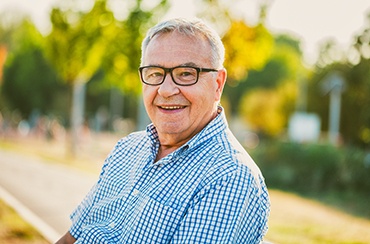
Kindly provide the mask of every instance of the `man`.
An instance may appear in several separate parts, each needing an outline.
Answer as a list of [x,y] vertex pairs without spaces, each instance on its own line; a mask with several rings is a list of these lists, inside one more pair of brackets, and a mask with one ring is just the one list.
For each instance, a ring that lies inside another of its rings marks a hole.
[[119,141],[106,160],[98,181],[83,201],[71,215],[72,225],[69,231],[57,243],[259,243],[267,230],[267,221],[269,213],[269,198],[263,178],[257,166],[237,141],[228,128],[223,109],[219,104],[226,77],[226,71],[223,67],[224,47],[218,35],[200,20],[190,21],[183,19],[174,19],[158,24],[149,31],[142,45],[142,59],[139,71],[143,87],[143,97],[146,110],[152,122],[145,131],[133,133]]

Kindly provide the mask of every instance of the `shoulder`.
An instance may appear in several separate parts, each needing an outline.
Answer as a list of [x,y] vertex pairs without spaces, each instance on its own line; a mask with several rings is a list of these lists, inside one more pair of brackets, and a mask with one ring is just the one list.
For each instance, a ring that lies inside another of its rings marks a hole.
[[104,168],[112,164],[117,165],[115,164],[120,164],[121,160],[125,158],[126,160],[130,158],[130,156],[138,154],[138,152],[142,151],[144,147],[145,148],[149,141],[146,135],[145,131],[137,131],[139,132],[134,132],[120,139],[115,145],[108,155],[105,161]]
[[136,143],[143,141],[145,139],[147,139],[147,135],[145,131],[136,131],[138,132],[133,132],[122,138],[117,142],[117,145],[129,144]]
[[262,188],[265,188],[265,184],[263,176],[258,166],[251,157],[236,139],[229,129],[228,129],[212,139],[212,146],[212,167],[210,168],[208,173],[209,181],[216,181],[220,179],[232,181],[243,188],[246,186],[256,188],[261,194]]

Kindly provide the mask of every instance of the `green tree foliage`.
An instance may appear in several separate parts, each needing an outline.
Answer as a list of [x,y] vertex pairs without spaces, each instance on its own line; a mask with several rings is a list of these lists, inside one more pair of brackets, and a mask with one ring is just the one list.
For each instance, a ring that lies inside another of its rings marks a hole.
[[[354,141],[363,146],[370,146],[370,67],[370,12],[367,18],[367,24],[362,33],[355,37],[354,47],[357,51],[360,57],[359,62],[353,66],[353,68],[349,70],[348,76],[347,91],[344,95],[344,106],[343,110],[346,111],[343,115],[344,121],[342,122],[348,125],[352,125],[351,127],[343,125],[343,137],[349,141]],[[358,116],[354,116],[350,113],[356,111]]]
[[75,153],[78,135],[78,130],[82,123],[84,110],[85,85],[92,79],[96,73],[102,72],[101,80],[107,84],[108,90],[113,86],[136,92],[140,90],[140,86],[137,70],[140,58],[140,44],[143,36],[142,29],[166,6],[167,1],[163,0],[154,5],[148,5],[148,1],[134,0],[125,3],[129,9],[121,9],[128,12],[127,16],[124,20],[118,21],[111,9],[107,9],[107,0],[96,0],[91,10],[87,12],[78,12],[70,10],[62,10],[58,8],[54,8],[51,13],[52,31],[47,37],[47,46],[46,53],[58,73],[65,82],[73,87],[71,119],[72,139],[72,143],[71,154]]
[[284,119],[283,114],[281,110],[282,104],[282,99],[279,94],[272,90],[262,89],[254,89],[252,92],[242,98],[241,103],[245,105],[240,107],[240,115],[244,118],[254,131],[270,135],[275,135],[280,132],[284,125]]
[[[291,38],[282,36],[275,39],[271,33],[267,30],[264,24],[267,11],[269,4],[265,1],[261,1],[260,6],[260,10],[258,23],[253,26],[247,24],[240,16],[232,5],[226,5],[226,2],[219,0],[203,0],[204,16],[219,27],[220,25],[223,34],[222,39],[226,49],[225,60],[225,66],[228,72],[228,79],[224,92],[222,102],[228,113],[232,116],[240,115],[252,128],[268,135],[276,135],[281,132],[287,123],[288,117],[295,108],[295,102],[298,90],[297,78],[298,73],[302,73],[302,64],[299,43]],[[219,24],[222,19],[223,23]]]
[[266,65],[260,70],[250,70],[247,78],[235,86],[226,85],[225,90],[225,96],[227,96],[230,102],[230,106],[234,115],[239,114],[240,117],[254,129],[266,135],[275,136],[282,132],[286,126],[289,117],[295,109],[299,88],[298,80],[305,76],[307,72],[304,67],[302,61],[302,55],[299,46],[299,42],[291,37],[284,35],[276,36],[274,47],[271,56],[267,61]]
[[286,127],[289,117],[293,112],[295,108],[295,102],[297,94],[297,86],[292,82],[287,82],[274,89],[256,88],[246,94],[242,97],[239,109],[239,114],[252,129],[262,134],[270,136],[277,136],[281,134]]
[[370,15],[368,18],[365,27],[354,39],[352,47],[347,55],[339,55],[334,42],[329,42],[322,48],[317,65],[309,85],[309,110],[318,113],[322,119],[323,130],[326,131],[328,127],[329,101],[329,95],[322,92],[322,84],[326,77],[334,72],[339,73],[346,82],[344,91],[342,95],[340,126],[340,130],[344,143],[353,144],[366,147],[370,146],[370,107],[367,105],[370,104]]
[[271,34],[264,25],[266,12],[269,6],[268,2],[261,1],[259,8],[259,16],[258,23],[254,25],[247,24],[247,23],[242,16],[244,12],[234,7],[243,1],[238,0],[231,2],[233,3],[221,0],[203,0],[199,2],[198,10],[199,16],[204,19],[209,20],[221,34],[226,51],[225,56],[225,66],[228,72],[228,83],[234,86],[246,78],[249,70],[257,70],[263,68],[271,54],[274,40]]
[[[22,38],[24,31],[21,27],[26,22],[30,24],[29,18],[23,14],[15,12],[10,13],[2,12],[0,15],[0,40],[1,46],[5,47],[8,52],[19,49],[26,42]],[[39,33],[37,32],[33,34],[29,32],[28,34],[31,35],[33,40],[39,43],[41,37]]]
[[167,0],[162,0],[148,9],[148,1],[136,0],[132,0],[125,3],[130,9],[123,9],[129,13],[124,20],[117,20],[112,10],[108,9],[106,0],[96,0],[92,9],[87,12],[78,12],[70,10],[63,10],[56,8],[52,10],[51,17],[53,28],[47,39],[47,53],[50,60],[53,64],[64,81],[70,84],[77,82],[87,82],[98,72],[103,72],[101,79],[104,83],[99,88],[109,89],[113,86],[122,90],[138,92],[141,87],[137,72],[140,61],[141,43],[145,30],[152,25],[154,20],[164,13],[168,6]]
[[107,33],[111,33],[109,30],[114,26],[113,17],[113,13],[106,9],[106,2],[97,0],[90,11],[86,13],[73,11],[69,9],[65,10],[54,8],[51,13],[52,32],[46,37],[46,53],[48,58],[63,81],[72,87],[72,101],[70,121],[71,129],[71,134],[69,148],[69,152],[72,156],[76,155],[80,128],[83,124],[85,107],[84,107],[86,83],[90,80],[100,67],[102,59],[111,38]]
[[138,74],[138,68],[140,64],[141,52],[141,43],[148,28],[150,28],[159,17],[159,16],[163,15],[168,8],[168,0],[163,0],[159,1],[151,7],[147,7],[148,2],[140,0],[131,1],[130,6],[132,6],[126,19],[116,22],[115,29],[112,29],[112,37],[109,43],[109,45],[103,57],[102,68],[105,74],[104,78],[107,85],[119,88],[121,91],[130,92],[137,94],[141,91],[141,85]]
[[259,70],[265,65],[271,54],[273,46],[273,38],[269,31],[265,28],[263,24],[259,24],[254,27],[249,26],[243,21],[233,21],[230,27],[222,39],[226,49],[225,62],[225,67],[227,68],[228,72],[229,83],[233,83],[233,85],[247,76],[248,70]]
[[6,67],[4,73],[3,93],[12,109],[16,109],[20,111],[23,117],[27,118],[34,109],[38,109],[44,113],[51,112],[53,102],[54,98],[58,92],[58,88],[62,88],[58,82],[56,75],[44,58],[41,50],[37,48],[31,48],[15,54],[14,55],[9,63]]
[[10,51],[4,71],[2,93],[9,105],[8,109],[14,110],[18,110],[24,118],[27,118],[34,109],[37,109],[44,113],[49,112],[52,108],[53,100],[57,93],[60,87],[55,73],[45,59],[42,52],[42,37],[33,24],[25,20],[15,29],[12,38],[12,42],[16,43]]
[[58,8],[54,8],[51,13],[52,31],[46,38],[47,44],[46,52],[51,62],[54,66],[58,73],[65,82],[72,85],[76,82],[88,82],[99,68],[106,49],[109,44],[109,40],[113,39],[111,28],[114,28],[113,13],[107,10],[105,6],[105,1],[97,1],[91,10],[86,13],[69,10],[62,10]]

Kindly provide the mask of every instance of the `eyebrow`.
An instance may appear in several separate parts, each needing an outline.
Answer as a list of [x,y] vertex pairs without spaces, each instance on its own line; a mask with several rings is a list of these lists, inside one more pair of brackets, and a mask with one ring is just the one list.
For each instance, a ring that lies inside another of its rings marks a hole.
[[[193,62],[186,62],[188,63],[184,63],[174,66],[171,67],[182,67],[180,66],[187,67],[193,67],[197,68],[201,67]],[[166,66],[164,66],[160,64],[156,63],[157,64],[149,64],[145,66],[155,66],[162,67],[167,68],[165,67],[169,68]]]
[[181,66],[189,66],[198,67],[198,65],[192,62],[188,62],[180,65]]

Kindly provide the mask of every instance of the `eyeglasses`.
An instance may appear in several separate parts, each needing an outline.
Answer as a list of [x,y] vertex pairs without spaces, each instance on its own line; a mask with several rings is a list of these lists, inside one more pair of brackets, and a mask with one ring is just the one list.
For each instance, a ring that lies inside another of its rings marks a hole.
[[166,68],[159,66],[144,66],[139,68],[140,75],[142,82],[148,85],[155,86],[159,85],[163,83],[167,74],[170,73],[174,83],[181,86],[190,86],[195,84],[198,80],[200,72],[219,72],[215,69],[206,68],[202,68],[186,66],[178,66],[171,68]]

